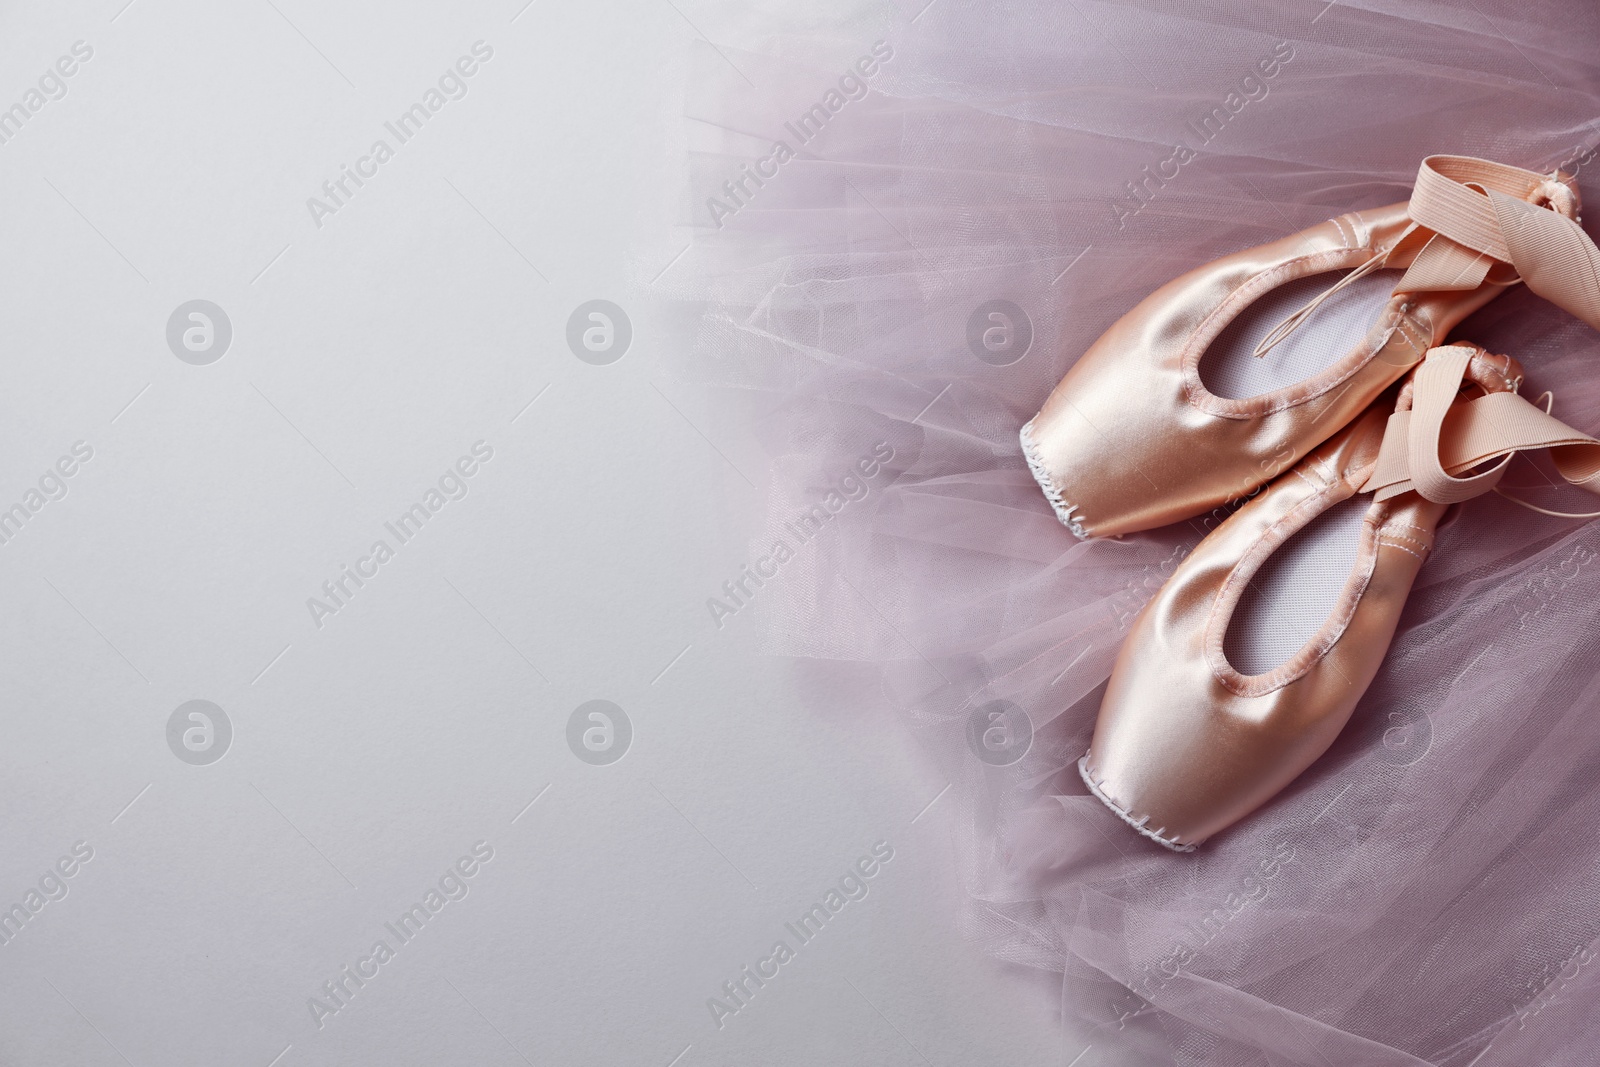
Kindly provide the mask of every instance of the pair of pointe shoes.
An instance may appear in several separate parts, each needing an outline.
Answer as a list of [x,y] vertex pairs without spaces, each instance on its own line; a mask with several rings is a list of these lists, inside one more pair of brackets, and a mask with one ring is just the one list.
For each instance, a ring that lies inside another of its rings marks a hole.
[[[1080,774],[1093,793],[1141,835],[1183,852],[1261,808],[1326,751],[1346,724],[1386,654],[1405,602],[1447,506],[1491,490],[1516,452],[1545,448],[1567,481],[1600,495],[1600,441],[1571,429],[1517,394],[1523,375],[1517,360],[1444,338],[1462,319],[1517,282],[1600,329],[1600,252],[1579,227],[1575,181],[1466,157],[1434,156],[1424,160],[1410,202],[1341,216],[1288,238],[1225,257],[1164,285],[1112,326],[1071,369],[1021,435],[1025,458],[1060,519],[1080,538],[1114,536],[1161,526],[1246,501],[1194,549],[1137,617],[1116,662]],[[1230,631],[1248,587],[1293,535],[1358,495],[1366,501],[1351,566],[1319,627],[1289,658],[1260,673],[1243,673],[1230,659]],[[1305,380],[1238,400],[1218,396],[1201,381],[1201,360],[1214,346],[1241,345],[1236,321],[1300,280],[1347,269],[1351,271],[1259,339],[1254,355],[1315,335],[1342,291],[1384,282],[1377,270],[1405,270],[1354,346]]]

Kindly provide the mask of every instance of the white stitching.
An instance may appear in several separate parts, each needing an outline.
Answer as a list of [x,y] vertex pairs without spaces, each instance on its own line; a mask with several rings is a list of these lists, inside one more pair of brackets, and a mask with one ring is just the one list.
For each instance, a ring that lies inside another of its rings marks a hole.
[[1059,521],[1081,540],[1088,540],[1091,536],[1082,524],[1083,515],[1073,515],[1079,510],[1077,505],[1069,504],[1063,499],[1050,476],[1042,458],[1038,453],[1031,436],[1032,419],[1020,429],[1019,437],[1024,457],[1031,472],[1043,491]]
[[1355,231],[1354,223],[1351,221],[1349,232],[1346,232],[1346,216],[1338,216],[1330,220],[1338,229],[1342,244],[1348,249],[1360,248],[1360,243]]
[[1077,765],[1081,778],[1095,796],[1124,822],[1140,834],[1175,852],[1193,852],[1197,843],[1182,844],[1175,838],[1163,836],[1160,829],[1152,830],[1147,827],[1149,816],[1145,815],[1136,818],[1130,810],[1121,806],[1104,791],[1088,770],[1087,763],[1090,753],[1086,752]]
[[1412,555],[1422,561],[1426,562],[1426,555],[1412,550],[1396,542],[1384,540],[1380,538],[1378,544],[1382,546],[1392,547]]

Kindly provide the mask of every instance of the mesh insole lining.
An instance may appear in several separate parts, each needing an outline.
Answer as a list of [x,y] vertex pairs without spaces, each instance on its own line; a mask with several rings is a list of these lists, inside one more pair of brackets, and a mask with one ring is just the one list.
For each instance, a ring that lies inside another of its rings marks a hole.
[[1224,655],[1237,671],[1246,676],[1262,675],[1284,663],[1302,648],[1332,612],[1355,564],[1363,519],[1372,504],[1371,495],[1359,494],[1326,510],[1277,549],[1255,575],[1236,608],[1224,640]]
[[1326,272],[1296,279],[1265,293],[1230,322],[1202,355],[1199,367],[1202,382],[1213,395],[1229,399],[1242,399],[1282,389],[1311,377],[1347,354],[1365,337],[1399,280],[1399,271],[1385,270],[1366,275],[1329,299],[1263,358],[1254,357],[1253,350],[1280,322],[1340,280],[1348,271]]

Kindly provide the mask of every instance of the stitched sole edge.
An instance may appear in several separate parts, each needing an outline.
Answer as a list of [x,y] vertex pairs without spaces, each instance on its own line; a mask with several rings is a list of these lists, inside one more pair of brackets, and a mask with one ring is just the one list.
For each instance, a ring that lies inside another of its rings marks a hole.
[[1079,774],[1084,783],[1101,802],[1129,826],[1143,836],[1174,852],[1184,853],[1193,852],[1199,843],[1181,843],[1147,827],[1149,816],[1135,817],[1130,810],[1121,806],[1109,796],[1092,776],[1087,766],[1090,753],[1086,752],[1077,763]]
[[1031,436],[1032,419],[1019,430],[1019,439],[1024,457],[1031,472],[1046,497],[1059,521],[1081,540],[1090,540],[1091,536],[1075,516],[1078,506],[1068,504],[1061,496],[1050,476]]

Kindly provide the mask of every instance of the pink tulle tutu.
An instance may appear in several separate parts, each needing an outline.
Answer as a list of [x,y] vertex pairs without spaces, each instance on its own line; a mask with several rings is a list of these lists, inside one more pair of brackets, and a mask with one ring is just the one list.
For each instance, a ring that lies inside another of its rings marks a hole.
[[[774,575],[753,595],[721,598],[728,613],[755,615],[770,652],[796,658],[860,713],[896,713],[954,784],[968,932],[997,958],[1059,977],[1066,1061],[1090,1044],[1118,1064],[1509,1065],[1587,1062],[1600,1043],[1600,865],[1594,845],[1600,812],[1600,526],[1532,514],[1492,495],[1456,508],[1420,578],[1387,661],[1338,744],[1271,806],[1190,856],[1167,853],[1132,834],[1086,790],[1076,773],[1116,651],[1134,615],[1216,517],[1112,541],[1079,542],[1056,519],[1023,461],[1016,434],[1073,360],[1135,301],[1186,269],[1354,208],[1404,201],[1421,157],[1443,151],[1578,173],[1592,204],[1600,197],[1600,10],[1578,2],[1137,3],[913,1],[697,54],[687,104],[691,159],[683,213],[698,229],[690,255],[657,284],[698,310],[694,355],[680,368],[766,448],[770,525],[749,549]],[[1528,366],[1530,395],[1552,389],[1558,416],[1590,433],[1600,428],[1600,337],[1557,309],[1515,290],[1457,331]],[[1520,459],[1503,485],[1549,509],[1586,510],[1587,499]]]

